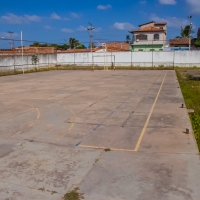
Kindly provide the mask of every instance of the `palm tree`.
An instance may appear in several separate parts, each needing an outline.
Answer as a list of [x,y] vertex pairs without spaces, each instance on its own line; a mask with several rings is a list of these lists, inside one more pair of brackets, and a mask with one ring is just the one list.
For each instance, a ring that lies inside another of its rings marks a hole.
[[187,26],[183,27],[185,28],[181,27],[181,37],[184,38],[188,38],[190,35],[190,30],[191,28],[188,24]]
[[68,42],[71,49],[77,48],[75,47],[81,44],[80,43],[80,42],[74,38],[69,38],[69,41]]
[[130,43],[131,38],[130,37],[129,35],[126,35],[126,43]]
[[200,38],[200,29],[199,27],[197,34],[197,38]]
[[184,29],[182,26],[181,28],[181,37],[184,38],[189,38],[191,33],[194,33],[194,31],[193,31],[191,26],[189,25],[185,26]]

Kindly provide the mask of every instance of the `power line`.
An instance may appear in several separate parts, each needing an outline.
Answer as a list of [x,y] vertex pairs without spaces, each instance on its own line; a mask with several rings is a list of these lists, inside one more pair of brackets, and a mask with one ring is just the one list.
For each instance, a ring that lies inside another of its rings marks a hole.
[[92,53],[92,37],[93,39],[92,31],[95,29],[90,22],[88,22],[90,26],[86,29],[89,31],[90,31],[90,47]]

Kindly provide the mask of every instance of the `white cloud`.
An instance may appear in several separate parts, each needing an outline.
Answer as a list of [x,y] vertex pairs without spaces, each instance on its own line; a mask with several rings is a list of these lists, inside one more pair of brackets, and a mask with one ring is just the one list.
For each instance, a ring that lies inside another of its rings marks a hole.
[[198,0],[187,0],[185,1],[189,4],[191,12],[191,13],[196,14],[200,14],[200,1]]
[[27,24],[31,22],[39,22],[41,19],[42,18],[36,15],[26,15],[26,14],[22,16],[18,16],[12,13],[8,13],[7,15],[3,16],[0,17],[0,21],[11,24]]
[[50,30],[53,28],[49,26],[44,26],[45,29]]
[[54,12],[54,13],[51,14],[51,18],[57,20],[61,20],[61,17]]
[[130,30],[135,28],[135,26],[127,22],[122,23],[116,22],[115,22],[113,26],[113,28],[120,30]]
[[66,28],[62,28],[61,31],[65,33],[72,33],[75,32],[71,29]]
[[70,19],[68,18],[62,18],[67,21]]
[[143,5],[147,3],[147,1],[145,0],[141,0],[140,3],[140,4],[144,4]]
[[112,8],[112,6],[108,4],[106,5],[99,5],[98,4],[97,9],[102,10],[104,10]]
[[176,0],[159,0],[160,4],[174,5],[177,3]]
[[78,26],[80,27],[76,30],[82,31],[86,31],[87,29],[87,28],[83,26]]
[[175,28],[180,28],[181,26],[185,26],[189,24],[189,20],[183,18],[171,17],[162,18],[157,16],[158,15],[152,14],[150,18],[152,20],[158,22],[166,22],[167,24],[167,26]]
[[94,32],[99,32],[103,29],[99,27],[97,28],[96,29],[95,27]]
[[75,13],[76,12],[72,12],[70,13],[71,17],[75,18],[79,18],[80,17],[79,14]]

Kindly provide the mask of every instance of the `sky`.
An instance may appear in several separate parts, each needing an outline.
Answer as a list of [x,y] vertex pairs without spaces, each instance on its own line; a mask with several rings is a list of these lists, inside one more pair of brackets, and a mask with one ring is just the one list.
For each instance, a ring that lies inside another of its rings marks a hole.
[[[13,39],[20,40],[20,32],[23,31],[23,40],[53,43],[57,43],[61,44],[66,43],[70,37],[76,38],[87,46],[89,41],[89,34],[87,29],[89,25],[88,22],[92,23],[95,28],[93,32],[93,38],[94,42],[124,41],[127,34],[131,35],[128,31],[138,29],[138,25],[151,21],[160,22],[167,22],[168,29],[167,34],[168,39],[173,38],[179,35],[181,27],[190,24],[188,16],[192,15],[192,19],[194,32],[193,36],[196,37],[197,30],[200,25],[200,0],[118,0],[39,0],[0,0],[0,49],[9,48],[9,41],[5,40],[2,40],[2,36],[5,39],[9,37],[8,31],[13,31]],[[17,46],[18,42],[15,42],[15,46]],[[31,44],[31,41],[25,44]]]

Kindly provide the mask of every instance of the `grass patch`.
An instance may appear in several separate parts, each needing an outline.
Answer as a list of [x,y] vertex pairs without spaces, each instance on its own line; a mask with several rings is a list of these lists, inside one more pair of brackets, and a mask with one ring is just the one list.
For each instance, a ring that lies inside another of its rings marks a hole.
[[104,151],[107,152],[111,151],[111,149],[109,148],[105,148]]
[[79,188],[77,188],[79,187],[75,188],[70,192],[66,193],[63,198],[63,200],[79,200],[84,199],[83,194],[78,193]]
[[[190,115],[190,119],[193,127],[194,133],[197,143],[200,152],[200,81],[192,79],[190,74],[188,74],[186,69],[180,69],[176,68],[176,71],[179,82],[182,92],[185,102],[187,109],[193,109],[195,113],[191,114]],[[198,69],[194,69],[194,68],[192,69],[197,71],[195,72],[193,72],[198,74],[200,72]],[[191,71],[192,68],[188,69],[187,67],[187,69]]]
[[37,189],[43,192],[45,192],[45,190],[44,186],[42,186],[44,187]]
[[58,193],[57,192],[53,190],[52,191],[48,190],[45,190],[44,185],[43,187],[38,189],[39,190],[43,192],[45,192],[46,191],[51,193],[51,195]]
[[[25,69],[24,73],[32,73],[48,71],[59,70],[93,70],[93,66],[92,65],[88,66],[74,65],[57,65],[53,66],[39,67],[34,67],[30,69]],[[171,66],[166,66],[161,65],[157,67],[145,67],[137,65],[138,66],[115,66],[115,70],[171,70],[174,68]],[[6,71],[0,70],[0,76],[4,76],[13,75],[23,74],[23,71],[20,69],[16,69],[14,70],[10,70]],[[104,70],[104,67],[102,66],[96,66],[95,64],[94,69],[95,70]],[[114,70],[114,67],[112,66],[108,66],[108,70]]]

